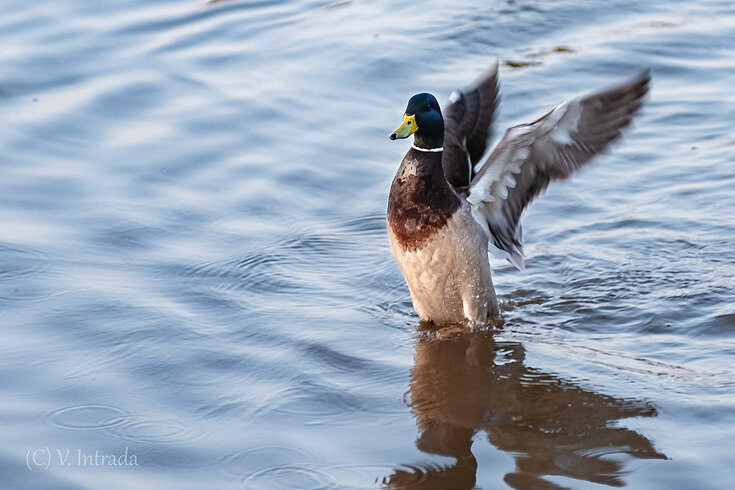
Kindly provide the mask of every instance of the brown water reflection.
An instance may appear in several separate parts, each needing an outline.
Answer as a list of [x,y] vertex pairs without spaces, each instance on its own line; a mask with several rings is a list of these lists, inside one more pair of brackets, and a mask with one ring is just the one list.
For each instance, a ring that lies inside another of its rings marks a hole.
[[624,486],[622,458],[609,459],[608,455],[626,455],[643,459],[666,459],[645,436],[616,424],[617,420],[632,417],[654,417],[657,413],[655,408],[645,401],[617,398],[584,389],[575,383],[527,366],[525,362],[525,350],[521,342],[495,341],[491,332],[458,332],[447,339],[419,338],[416,342],[416,354],[408,399],[419,430],[416,446],[426,453],[455,457],[457,461],[453,466],[424,468],[427,474],[416,484],[416,475],[398,469],[385,480],[385,488],[472,488],[476,482],[477,462],[471,450],[473,436],[479,431],[485,432],[493,445],[515,456],[516,469],[503,478],[512,488],[561,488],[542,478],[546,475],[558,475],[611,486]]

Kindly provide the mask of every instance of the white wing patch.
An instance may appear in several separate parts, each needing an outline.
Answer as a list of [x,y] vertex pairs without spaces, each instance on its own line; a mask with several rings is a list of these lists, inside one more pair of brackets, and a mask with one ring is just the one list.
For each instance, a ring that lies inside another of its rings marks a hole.
[[[508,188],[514,188],[517,183],[513,175],[520,173],[522,164],[529,154],[529,149],[521,147],[513,151],[513,148],[504,148],[499,155],[493,154],[499,160],[508,160],[508,165],[494,165],[488,168],[476,182],[472,182],[470,193],[467,200],[475,207],[485,203],[493,203],[497,198],[502,200],[508,197]],[[529,131],[527,127],[515,127],[508,130],[506,137],[522,139]]]

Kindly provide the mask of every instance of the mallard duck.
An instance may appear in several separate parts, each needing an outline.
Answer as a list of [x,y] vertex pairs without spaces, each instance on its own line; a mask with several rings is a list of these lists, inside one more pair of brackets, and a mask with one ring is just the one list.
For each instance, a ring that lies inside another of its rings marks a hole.
[[391,249],[409,287],[412,303],[421,320],[439,324],[485,324],[499,316],[488,256],[489,242],[518,268],[524,270],[520,216],[527,205],[554,180],[567,178],[618,138],[642,104],[650,83],[650,71],[646,70],[624,83],[561,104],[534,122],[511,127],[486,159],[482,160],[498,100],[498,70],[496,64],[467,91],[454,93],[443,112],[434,96],[428,93],[417,94],[410,98],[401,125],[390,135],[390,139],[414,138],[413,143],[401,163],[390,189],[387,220]]

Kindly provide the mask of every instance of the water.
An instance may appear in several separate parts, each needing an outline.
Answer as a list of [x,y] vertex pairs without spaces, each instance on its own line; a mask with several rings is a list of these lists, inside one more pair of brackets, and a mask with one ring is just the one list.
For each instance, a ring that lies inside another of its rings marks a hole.
[[[425,2],[421,8],[385,1],[305,1],[27,2],[5,0],[0,7],[0,341],[1,438],[0,471],[4,488],[514,488],[731,488],[735,479],[735,294],[735,132],[735,9],[730,2],[551,1]],[[442,338],[420,326],[388,248],[384,217],[388,187],[408,143],[387,140],[412,93],[430,90],[442,101],[485,69],[497,55],[501,61],[502,103],[495,131],[532,119],[571,96],[612,83],[650,66],[654,77],[651,99],[622,144],[568,182],[555,184],[528,212],[525,221],[527,273],[493,260],[495,280],[504,315],[503,328]]]

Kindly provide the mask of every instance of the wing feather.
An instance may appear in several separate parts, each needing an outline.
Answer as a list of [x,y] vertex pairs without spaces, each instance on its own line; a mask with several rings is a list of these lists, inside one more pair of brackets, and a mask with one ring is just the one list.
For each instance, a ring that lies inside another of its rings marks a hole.
[[471,181],[472,169],[481,159],[487,147],[487,143],[498,101],[498,67],[497,62],[466,92],[453,92],[449,105],[443,111],[445,127],[444,149],[442,162],[446,178],[454,187],[467,187]]
[[606,150],[613,141],[620,137],[622,129],[630,123],[635,112],[641,107],[644,95],[649,91],[650,71],[646,70],[627,82],[564,103],[532,123],[510,128],[471,181],[467,199],[472,204],[474,217],[487,228],[493,245],[508,254],[508,260],[520,269],[524,268],[520,218],[525,207],[546,188],[552,180],[567,178],[596,155]]

